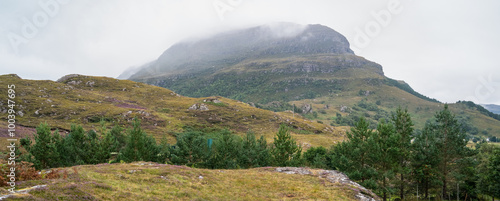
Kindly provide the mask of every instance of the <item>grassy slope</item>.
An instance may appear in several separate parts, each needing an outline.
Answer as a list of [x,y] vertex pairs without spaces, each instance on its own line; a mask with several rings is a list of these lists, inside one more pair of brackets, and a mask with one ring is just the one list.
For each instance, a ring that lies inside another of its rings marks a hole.
[[[306,56],[294,56],[275,58],[248,59],[236,64],[221,64],[222,68],[199,72],[171,72],[172,77],[147,77],[138,81],[149,83],[170,88],[181,94],[196,97],[214,95],[219,95],[248,102],[253,102],[263,104],[278,101],[294,104],[300,107],[305,104],[313,104],[313,111],[325,111],[319,114],[317,119],[308,114],[307,118],[322,121],[326,124],[330,124],[334,119],[337,113],[341,113],[344,117],[351,114],[340,112],[340,107],[345,106],[352,108],[362,100],[372,104],[379,102],[378,108],[389,114],[399,106],[408,107],[417,128],[421,129],[427,120],[433,117],[436,112],[442,109],[442,104],[423,97],[417,97],[418,93],[411,94],[406,84],[400,82],[399,86],[405,86],[407,91],[395,86],[384,75],[379,65],[354,55],[338,55],[319,54]],[[475,109],[466,107],[461,104],[451,104],[450,107],[454,113],[472,123],[479,131],[479,135],[484,135],[483,130],[489,135],[500,137],[500,121],[482,114]],[[375,116],[377,112],[365,110],[361,108],[356,115],[364,115],[376,122]],[[367,96],[359,95],[359,90],[372,92]],[[326,104],[329,108],[325,109]]]
[[[192,98],[181,96],[167,89],[136,82],[102,77],[80,76],[67,79],[63,82],[26,80],[13,75],[1,75],[0,80],[0,85],[16,84],[16,111],[21,111],[23,115],[17,113],[16,120],[18,137],[23,137],[34,132],[33,128],[43,122],[47,122],[50,126],[64,132],[70,129],[71,124],[82,124],[85,129],[94,129],[99,131],[100,127],[98,122],[102,117],[108,121],[107,126],[111,127],[115,122],[130,129],[130,121],[136,116],[142,119],[142,125],[146,132],[159,139],[165,135],[171,144],[175,142],[174,133],[182,131],[185,126],[205,128],[227,128],[239,134],[243,134],[250,130],[254,131],[257,135],[265,135],[270,141],[278,129],[279,124],[285,122],[300,130],[304,130],[311,134],[292,134],[301,139],[300,142],[315,145],[329,146],[340,139],[343,132],[339,129],[318,123],[285,113],[277,113],[252,107],[245,103],[225,98],[218,98],[223,104],[215,104],[205,103],[210,111],[188,110],[193,104],[202,104],[205,98]],[[0,129],[7,129],[6,99],[2,99],[0,109],[3,113],[0,123]],[[0,94],[7,94],[7,87],[1,87]],[[6,134],[2,132],[2,138],[7,138]],[[7,141],[2,139],[2,144]]]
[[[434,114],[443,108],[444,103],[439,103],[423,100],[395,87],[385,85],[377,87],[371,87],[367,85],[359,85],[358,87],[354,87],[351,91],[324,96],[313,99],[306,99],[295,101],[291,101],[291,104],[299,105],[311,104],[314,111],[318,112],[318,118],[312,118],[310,114],[307,117],[317,120],[322,120],[325,124],[329,124],[335,120],[336,113],[341,113],[343,117],[350,115],[349,112],[341,112],[339,107],[344,106],[351,108],[358,105],[359,102],[363,100],[374,105],[379,101],[378,108],[385,111],[389,114],[394,111],[399,106],[408,108],[417,129],[422,129],[428,119],[433,118]],[[450,109],[458,118],[469,118],[469,122],[479,129],[481,135],[481,131],[486,130],[489,135],[500,136],[500,122],[492,118],[482,114],[474,108],[470,108],[463,104],[450,104]],[[363,114],[367,113],[372,119],[376,113],[362,108],[356,107],[359,109],[358,114]],[[361,90],[368,90],[372,93],[367,96],[356,94]],[[325,111],[325,114],[319,111]],[[328,105],[328,109],[324,108]]]
[[332,184],[317,175],[302,175],[279,173],[273,168],[261,168],[242,170],[218,170],[196,169],[187,167],[152,163],[137,162],[130,164],[106,164],[77,166],[58,170],[62,176],[66,170],[67,178],[63,178],[48,180],[34,180],[18,184],[17,189],[25,188],[37,185],[47,185],[46,188],[32,191],[28,194],[13,200],[37,200],[41,199],[48,200],[79,200],[83,199],[92,200],[355,200],[356,188],[348,185]]

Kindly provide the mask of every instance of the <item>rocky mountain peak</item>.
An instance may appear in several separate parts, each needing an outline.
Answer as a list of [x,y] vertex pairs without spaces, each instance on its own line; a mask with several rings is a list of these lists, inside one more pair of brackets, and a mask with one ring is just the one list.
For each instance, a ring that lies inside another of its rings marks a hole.
[[349,43],[345,37],[331,28],[319,24],[311,25],[304,25],[281,22],[221,33],[204,39],[200,39],[193,41],[185,41],[177,43],[166,50],[157,60],[142,67],[142,70],[129,78],[137,78],[143,76],[151,75],[151,72],[158,73],[165,73],[172,70],[185,69],[202,69],[223,64],[227,64],[239,62],[246,59],[272,57],[281,57],[302,55],[323,54],[332,54],[336,55],[347,54],[353,55],[353,51],[349,47]]

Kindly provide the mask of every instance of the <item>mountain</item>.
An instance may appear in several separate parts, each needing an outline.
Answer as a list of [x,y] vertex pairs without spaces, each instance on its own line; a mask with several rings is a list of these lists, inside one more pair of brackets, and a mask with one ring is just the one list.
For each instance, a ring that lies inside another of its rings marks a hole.
[[490,104],[481,104],[481,106],[482,106],[491,112],[496,114],[500,114],[500,105]]
[[345,37],[329,28],[321,25],[313,25],[307,26],[289,23],[276,23],[242,30],[232,31],[216,35],[208,39],[177,43],[164,52],[157,60],[145,65],[142,70],[131,76],[130,79],[137,79],[143,77],[158,77],[169,75],[173,71],[184,72],[188,71],[190,72],[223,67],[243,61],[252,58],[275,57],[280,57],[294,55],[308,55],[321,53],[344,54],[354,54],[349,48],[349,44]]
[[127,79],[134,74],[135,74],[139,71],[141,70],[141,66],[133,66],[131,67],[130,67],[120,74],[117,78],[118,79]]
[[[170,89],[182,95],[194,97],[221,96],[246,102],[257,107],[277,111],[293,110],[301,113],[307,118],[335,126],[352,126],[360,116],[366,117],[374,127],[376,122],[383,118],[388,119],[390,115],[398,106],[407,107],[415,122],[417,129],[422,129],[426,121],[442,108],[444,104],[434,99],[425,96],[415,91],[405,82],[389,78],[385,76],[381,65],[354,54],[349,47],[349,43],[344,36],[330,28],[322,25],[299,25],[291,23],[278,23],[222,33],[202,39],[180,42],[167,49],[158,59],[142,66],[140,70],[128,79]],[[492,135],[500,136],[500,119],[483,111],[475,105],[460,103],[450,105],[450,109],[457,114],[466,129],[471,135],[486,136]]]
[[[35,131],[35,127],[44,122],[48,123],[53,129],[58,129],[62,134],[70,130],[72,124],[82,125],[86,130],[93,129],[97,131],[101,128],[100,121],[104,120],[108,128],[116,124],[130,129],[133,118],[137,117],[142,120],[141,125],[146,132],[158,139],[166,137],[170,143],[175,143],[175,133],[183,131],[187,128],[212,129],[228,129],[234,133],[242,135],[251,130],[258,135],[265,135],[267,139],[272,140],[281,123],[285,123],[289,125],[297,141],[308,146],[329,146],[337,141],[341,140],[343,133],[342,129],[311,121],[289,112],[274,112],[256,108],[242,102],[221,97],[195,98],[184,97],[167,89],[127,80],[120,80],[111,78],[76,75],[68,75],[56,81],[22,79],[16,75],[0,75],[0,85],[15,85],[15,100],[16,138],[31,136]],[[7,114],[9,109],[6,99],[0,101],[0,110],[4,115],[0,124],[0,130],[5,131],[0,137],[2,147],[0,151],[5,151],[7,140]],[[8,94],[7,87],[1,87],[0,93]]]

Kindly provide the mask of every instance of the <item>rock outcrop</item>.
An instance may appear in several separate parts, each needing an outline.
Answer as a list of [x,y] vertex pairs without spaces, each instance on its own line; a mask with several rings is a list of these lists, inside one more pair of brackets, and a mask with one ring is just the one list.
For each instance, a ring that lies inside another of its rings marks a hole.
[[363,201],[377,201],[382,199],[376,195],[376,194],[357,183],[349,179],[348,176],[341,172],[333,170],[312,170],[308,168],[298,167],[280,167],[276,168],[277,173],[278,172],[289,174],[309,175],[314,176],[318,176],[319,178],[323,178],[327,181],[331,183],[349,187],[353,189],[357,192],[355,196],[358,200]]

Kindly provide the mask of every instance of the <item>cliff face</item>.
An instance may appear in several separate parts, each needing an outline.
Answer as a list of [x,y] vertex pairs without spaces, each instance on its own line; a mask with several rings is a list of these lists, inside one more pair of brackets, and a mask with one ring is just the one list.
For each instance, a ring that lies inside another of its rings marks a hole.
[[171,71],[188,69],[195,70],[199,70],[226,64],[233,64],[244,60],[260,58],[320,54],[353,54],[345,37],[332,29],[321,25],[301,25],[289,23],[278,23],[218,34],[212,37],[196,41],[182,42],[176,44],[169,48],[155,61],[144,66],[142,70],[131,76],[130,79],[140,79],[146,77],[155,77],[159,74],[170,73]]

